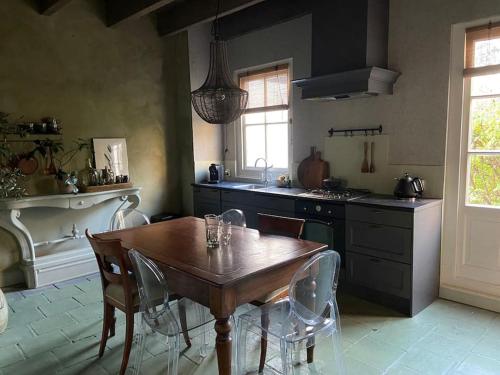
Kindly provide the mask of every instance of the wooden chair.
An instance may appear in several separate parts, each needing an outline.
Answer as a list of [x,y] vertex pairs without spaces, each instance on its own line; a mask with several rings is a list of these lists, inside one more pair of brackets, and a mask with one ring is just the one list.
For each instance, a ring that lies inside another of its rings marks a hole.
[[[131,272],[133,269],[127,254],[123,249],[119,240],[101,240],[93,237],[87,228],[85,233],[94,251],[97,261],[101,277],[104,307],[103,326],[99,352],[99,357],[103,356],[108,337],[113,337],[115,334],[115,326],[116,322],[115,313],[115,307],[125,313],[126,317],[125,340],[121,367],[119,374],[121,375],[125,374],[129,359],[133,340],[134,320],[134,314],[139,311],[140,304],[140,300],[136,281]],[[179,305],[180,322],[186,343],[190,348],[191,344],[187,331],[187,325],[186,312],[183,306]],[[158,290],[158,300],[161,301],[164,294],[163,290]],[[174,300],[180,298],[176,295],[172,295],[169,299]],[[118,269],[114,268],[113,265],[117,265]]]
[[[259,232],[267,234],[278,235],[300,239],[302,234],[305,221],[304,219],[291,218],[258,213],[258,228]],[[267,351],[267,328],[269,325],[269,317],[265,309],[262,309],[261,322],[263,328],[262,332],[261,345],[261,352],[259,368],[259,373],[263,372]],[[251,304],[256,306],[260,306],[277,301],[288,296],[288,285],[265,295],[256,300],[252,301]]]

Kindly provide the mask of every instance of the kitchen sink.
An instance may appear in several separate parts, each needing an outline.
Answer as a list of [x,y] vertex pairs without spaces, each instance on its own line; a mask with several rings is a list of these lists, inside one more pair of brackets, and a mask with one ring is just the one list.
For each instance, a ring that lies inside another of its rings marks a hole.
[[237,185],[233,187],[239,189],[252,190],[256,190],[265,188],[267,187],[263,184],[244,184],[240,185]]

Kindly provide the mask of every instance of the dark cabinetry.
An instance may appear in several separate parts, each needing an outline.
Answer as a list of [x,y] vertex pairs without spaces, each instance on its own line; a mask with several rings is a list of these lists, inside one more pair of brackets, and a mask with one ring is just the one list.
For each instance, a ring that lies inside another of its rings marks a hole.
[[194,216],[202,218],[207,214],[220,214],[221,212],[220,190],[215,188],[208,188],[195,186],[193,189],[194,211]]
[[439,282],[441,205],[433,205],[428,208],[417,210],[385,209],[367,205],[346,205],[346,249],[348,289],[361,296],[389,306],[412,316],[430,304],[438,295]]

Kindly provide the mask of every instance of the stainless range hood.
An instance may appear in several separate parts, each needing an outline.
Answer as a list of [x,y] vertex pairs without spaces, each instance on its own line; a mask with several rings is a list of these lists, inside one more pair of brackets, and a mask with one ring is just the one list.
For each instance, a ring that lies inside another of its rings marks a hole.
[[351,99],[393,93],[393,86],[400,73],[386,69],[387,63],[388,14],[389,6],[388,0],[315,0],[312,15],[312,60],[311,67],[312,77],[292,81],[293,84],[302,89],[302,99],[313,100],[338,100]]

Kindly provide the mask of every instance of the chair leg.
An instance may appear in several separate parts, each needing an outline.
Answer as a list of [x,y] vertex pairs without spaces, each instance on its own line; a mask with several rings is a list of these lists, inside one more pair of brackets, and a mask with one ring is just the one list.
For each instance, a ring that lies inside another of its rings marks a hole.
[[187,319],[186,310],[185,306],[184,301],[180,300],[178,301],[179,317],[180,323],[183,336],[186,344],[189,349],[192,345],[190,340],[189,335],[187,328]]
[[99,358],[103,356],[108,337],[108,335],[110,327],[110,323],[112,316],[113,307],[107,303],[105,302],[104,301],[103,325],[101,338],[99,352]]
[[127,367],[131,349],[133,341],[134,321],[134,312],[126,312],[126,329],[125,338],[124,349],[121,367],[120,371],[120,375],[124,375]]
[[111,307],[112,313],[111,311],[110,325],[109,332],[110,330],[109,337],[114,337],[115,335],[116,318],[115,313],[115,307],[113,306]]
[[307,363],[312,363],[314,359],[314,350],[315,344],[314,337],[310,339],[309,343],[308,341],[307,354]]
[[261,350],[260,354],[259,371],[257,372],[261,373],[263,372],[265,364],[267,352],[267,332],[269,325],[269,315],[267,311],[262,311],[261,316],[261,323],[262,327],[261,338]]

